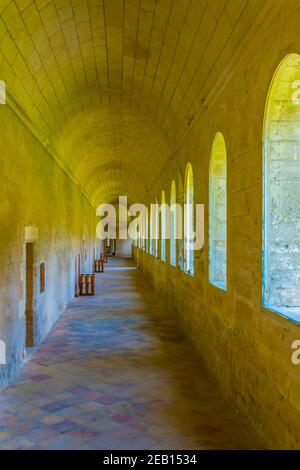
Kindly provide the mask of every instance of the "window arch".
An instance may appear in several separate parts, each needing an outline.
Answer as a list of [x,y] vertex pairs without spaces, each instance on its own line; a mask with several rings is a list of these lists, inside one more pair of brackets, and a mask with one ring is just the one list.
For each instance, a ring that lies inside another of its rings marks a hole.
[[144,219],[144,216],[140,215],[141,223],[141,247],[143,251],[146,251],[146,245],[147,227],[147,220]]
[[162,191],[161,200],[161,260],[165,262],[166,260],[166,212],[165,203],[166,205],[165,191]]
[[300,322],[300,178],[300,56],[296,54],[289,54],[280,64],[274,76],[268,95],[265,114],[263,141],[263,148],[264,160],[263,164],[264,208],[263,239],[263,304],[268,307],[288,317]]
[[176,266],[177,260],[177,252],[176,247],[177,243],[176,234],[176,212],[175,208],[176,202],[176,184],[174,180],[173,180],[171,184],[170,210],[170,263],[172,266]]
[[185,228],[184,233],[185,244],[184,248],[185,254],[185,263],[184,267],[186,273],[193,275],[194,273],[194,251],[193,247],[194,227],[194,190],[193,173],[192,166],[189,162],[186,169],[185,186],[185,197],[184,226]]
[[145,252],[148,253],[150,252],[149,247],[149,237],[150,239],[149,232],[149,212],[147,209],[147,214],[145,222],[146,223],[145,230]]
[[150,213],[149,211],[150,217],[150,224],[149,242],[149,251],[150,255],[153,255],[153,237],[154,239],[153,230],[153,207],[151,203],[150,205]]
[[141,249],[142,249],[142,244],[141,229],[142,231],[141,221],[142,220],[138,219],[136,221],[136,233],[138,248]]
[[156,198],[155,203],[155,210],[154,215],[155,213],[154,232],[154,256],[157,258],[159,254],[159,203],[158,198]]
[[[180,231],[180,238],[178,242],[178,266],[181,271],[184,271],[184,259],[185,255],[184,250],[184,236],[182,236],[184,220],[177,220],[177,224],[178,228]],[[180,170],[178,173],[178,186],[177,184],[178,191],[177,196],[178,204],[179,204],[181,208],[181,212],[184,217],[184,198],[185,200],[184,191],[183,178]]]
[[226,280],[227,276],[227,157],[225,141],[221,132],[218,132],[215,136],[212,147],[209,170],[209,282],[226,291],[227,284]]

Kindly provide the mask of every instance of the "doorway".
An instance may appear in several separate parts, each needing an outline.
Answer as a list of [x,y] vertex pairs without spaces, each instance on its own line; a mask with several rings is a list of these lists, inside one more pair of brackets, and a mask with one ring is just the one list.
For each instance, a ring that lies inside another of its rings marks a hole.
[[75,256],[75,297],[78,297],[79,295],[79,288],[80,280],[81,268],[80,263],[81,265],[80,254],[77,255],[79,256]]
[[34,243],[26,243],[26,305],[25,309],[26,325],[26,347],[34,347]]

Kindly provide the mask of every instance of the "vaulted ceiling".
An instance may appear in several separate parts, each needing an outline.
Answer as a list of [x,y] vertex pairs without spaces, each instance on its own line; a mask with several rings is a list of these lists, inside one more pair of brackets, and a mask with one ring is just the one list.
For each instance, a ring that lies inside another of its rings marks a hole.
[[112,201],[120,194],[127,194],[131,200],[142,199],[171,159],[193,116],[198,112],[211,87],[232,55],[262,4],[261,0],[21,0],[0,0],[0,78],[7,83],[8,101],[70,174],[94,204]]

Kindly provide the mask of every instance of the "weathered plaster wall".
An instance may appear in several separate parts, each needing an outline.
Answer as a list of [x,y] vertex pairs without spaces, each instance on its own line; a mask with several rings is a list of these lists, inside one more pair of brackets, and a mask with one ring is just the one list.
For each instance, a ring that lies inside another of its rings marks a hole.
[[[184,175],[186,164],[190,161],[193,167],[196,203],[205,203],[205,248],[196,254],[194,278],[169,265],[169,250],[166,264],[139,250],[139,267],[150,282],[167,300],[176,313],[226,395],[234,403],[267,447],[274,448],[300,448],[300,367],[291,364],[292,341],[300,339],[300,326],[262,307],[262,139],[264,111],[269,87],[277,66],[288,53],[300,51],[299,25],[300,13],[298,2],[287,2],[282,15],[266,20],[251,37],[247,37],[239,54],[233,55],[229,63],[215,73],[219,73],[217,84],[203,104],[200,115],[193,121],[178,152],[156,185],[147,203],[153,202],[163,189],[169,201],[172,178],[177,180],[178,170]],[[212,143],[217,130],[224,134],[227,149],[228,171],[228,272],[227,293],[208,283],[208,169]]]
[[[12,378],[16,369],[26,357],[25,338],[25,267],[25,241],[34,241],[34,275],[35,319],[34,326],[35,346],[41,341],[75,295],[75,256],[81,255],[81,270],[91,271],[95,238],[95,211],[69,178],[10,109],[7,105],[1,105],[0,110],[0,169],[0,222],[0,267],[0,340],[6,344],[7,356],[7,364],[0,366],[0,387]],[[45,261],[45,292],[40,294],[40,265]]]

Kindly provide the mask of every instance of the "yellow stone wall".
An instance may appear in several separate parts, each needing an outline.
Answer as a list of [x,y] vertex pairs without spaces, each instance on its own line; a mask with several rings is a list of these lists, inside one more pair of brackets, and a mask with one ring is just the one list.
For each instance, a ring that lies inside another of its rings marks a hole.
[[[286,6],[280,17],[266,16],[260,26],[258,16],[257,23],[245,36],[238,54],[228,54],[228,62],[219,76],[199,112],[186,133],[174,158],[153,189],[147,203],[153,202],[163,189],[169,201],[172,178],[177,180],[178,170],[183,176],[188,162],[192,163],[194,175],[195,202],[205,204],[205,248],[196,254],[195,276],[191,277],[170,265],[168,248],[166,263],[136,249],[134,256],[138,257],[140,268],[152,285],[167,301],[204,359],[210,371],[229,400],[233,402],[265,445],[270,448],[300,448],[300,367],[291,363],[292,342],[300,339],[300,326],[262,307],[262,142],[264,113],[269,87],[277,67],[287,54],[300,51],[300,39],[299,32],[300,12],[298,2],[286,2]],[[217,131],[223,132],[226,142],[228,165],[228,280],[227,293],[208,283],[208,178],[209,160],[213,139]]]
[[[81,253],[83,261],[85,247],[87,251],[87,263],[81,269],[90,271],[92,267],[93,251],[95,243],[95,211],[60,167],[33,136],[7,105],[1,105],[0,110],[0,166],[1,170],[0,201],[0,296],[1,300],[0,311],[0,340],[5,342],[7,351],[7,366],[0,366],[0,386],[10,380],[18,367],[26,357],[25,338],[25,241],[34,240],[34,264],[35,318],[35,346],[41,341],[74,296],[75,288],[75,256]],[[41,262],[45,262],[45,292],[40,294],[39,268]]]
[[[208,283],[208,214],[206,210],[206,242],[203,250],[195,256],[195,277],[190,277],[169,265],[169,249],[166,264],[145,254],[139,253],[140,267],[156,289],[162,292],[176,313],[226,395],[237,407],[268,447],[300,447],[300,369],[291,363],[291,343],[300,338],[300,327],[261,307],[262,277],[262,140],[263,118],[268,89],[277,66],[287,54],[300,51],[300,13],[298,0],[140,0],[54,0],[0,0],[0,80],[6,81],[9,103],[26,124],[52,152],[93,203],[114,201],[121,194],[128,194],[130,202],[153,202],[164,190],[169,201],[172,178],[184,177],[187,163],[192,162],[196,202],[208,205],[208,169],[212,143],[217,130],[225,136],[228,165],[228,291],[224,292]],[[95,222],[93,209],[67,176],[9,108],[0,105],[1,213],[1,292],[0,339],[7,343],[9,366],[1,380],[6,381],[21,362],[24,351],[24,261],[25,227],[38,227],[37,262],[46,260],[46,293],[38,298],[38,341],[44,336],[74,293],[74,256],[82,250],[82,238],[92,249]],[[62,283],[66,287],[58,294]]]

